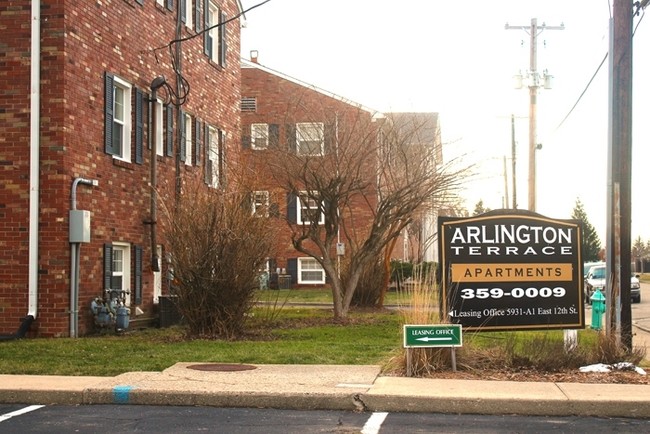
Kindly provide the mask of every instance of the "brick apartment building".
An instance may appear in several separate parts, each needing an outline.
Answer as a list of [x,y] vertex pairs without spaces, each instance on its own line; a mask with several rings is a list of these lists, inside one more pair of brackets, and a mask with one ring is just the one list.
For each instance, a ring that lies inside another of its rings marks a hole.
[[[311,221],[302,216],[314,210],[313,200],[295,194],[287,194],[286,185],[279,185],[277,177],[268,172],[269,162],[288,150],[299,155],[306,154],[316,161],[320,158],[325,162],[338,147],[354,146],[355,140],[366,141],[373,149],[381,138],[386,125],[391,122],[390,129],[405,129],[418,126],[418,134],[412,135],[420,144],[425,143],[441,152],[439,119],[436,113],[407,113],[391,114],[388,119],[382,114],[260,64],[254,51],[250,61],[242,60],[242,157],[255,176],[253,208],[272,210],[270,221],[278,232],[276,254],[269,262],[269,271],[289,275],[292,286],[323,286],[326,282],[326,275],[321,265],[314,259],[296,251],[291,242],[291,231],[300,231],[300,226]],[[418,234],[402,236],[392,258],[403,260],[434,260],[435,213],[430,209],[420,217]],[[346,230],[348,234],[357,234],[361,241],[377,206],[377,190],[349,205]],[[367,160],[368,179],[376,178],[379,157],[372,155]],[[357,130],[358,137],[351,137],[348,132],[353,125],[368,125]],[[435,159],[441,162],[440,152]],[[347,139],[338,139],[339,135]]]
[[90,301],[104,295],[105,289],[128,290],[131,316],[153,314],[158,296],[167,293],[165,247],[160,232],[161,217],[156,208],[171,200],[191,178],[198,179],[208,188],[219,188],[230,158],[239,149],[240,59],[240,2],[236,0],[5,0],[0,3],[0,321],[0,336],[15,333],[24,318],[33,317],[28,336],[54,337],[84,335],[93,330]]
[[[375,134],[376,125],[373,121],[374,111],[287,75],[263,66],[253,57],[251,61],[242,60],[242,157],[257,175],[254,186],[254,208],[271,210],[270,223],[278,233],[275,256],[269,260],[269,271],[291,276],[291,286],[323,286],[326,282],[326,275],[320,264],[314,259],[296,251],[291,242],[291,232],[287,222],[300,231],[300,225],[307,224],[314,218],[324,221],[325,217],[311,200],[300,194],[292,194],[269,172],[267,163],[288,150],[299,155],[309,155],[314,162],[322,158],[325,162],[337,147],[336,128],[343,129],[346,124],[364,123],[371,134]],[[355,224],[360,228],[371,220],[372,207],[376,206],[376,196],[371,203],[354,203]],[[375,170],[376,161],[368,161],[368,170]]]
[[[416,216],[413,223],[406,229],[398,239],[392,254],[392,258],[401,261],[416,262],[434,262],[438,261],[437,240],[437,229],[439,210],[434,206],[430,206],[422,213]],[[438,113],[418,112],[389,113],[395,129],[412,131],[412,134],[406,134],[411,142],[404,145],[417,146],[425,146],[433,149],[432,170],[439,170],[443,162],[440,120]]]

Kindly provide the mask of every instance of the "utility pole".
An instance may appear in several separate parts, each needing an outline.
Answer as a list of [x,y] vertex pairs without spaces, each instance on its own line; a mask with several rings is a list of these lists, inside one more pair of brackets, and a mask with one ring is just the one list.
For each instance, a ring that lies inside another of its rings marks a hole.
[[505,25],[506,30],[511,29],[523,30],[530,35],[530,68],[527,75],[530,101],[529,108],[529,166],[528,189],[528,208],[531,212],[536,210],[536,151],[538,147],[536,135],[537,111],[537,93],[540,86],[540,78],[544,78],[544,87],[550,89],[550,81],[551,77],[545,71],[541,77],[537,70],[537,37],[545,30],[564,30],[564,24],[557,26],[548,26],[544,23],[540,26],[537,25],[537,18],[532,18],[530,26],[512,26],[508,24]]
[[630,291],[631,261],[631,183],[632,111],[632,29],[633,4],[632,0],[614,0],[613,16],[610,20],[610,41],[609,64],[610,71],[609,96],[609,123],[607,197],[607,249],[606,332],[608,336],[615,335],[618,341],[628,349],[632,349],[631,301]]

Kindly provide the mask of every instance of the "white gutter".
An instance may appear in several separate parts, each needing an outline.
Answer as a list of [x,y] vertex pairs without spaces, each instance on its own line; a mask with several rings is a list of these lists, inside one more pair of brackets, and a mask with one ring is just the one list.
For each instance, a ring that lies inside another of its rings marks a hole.
[[38,249],[39,193],[39,178],[40,164],[39,160],[40,132],[39,124],[40,118],[40,11],[40,1],[31,1],[31,35],[30,76],[30,168],[29,217],[29,247],[28,286],[28,316],[37,317],[38,299]]

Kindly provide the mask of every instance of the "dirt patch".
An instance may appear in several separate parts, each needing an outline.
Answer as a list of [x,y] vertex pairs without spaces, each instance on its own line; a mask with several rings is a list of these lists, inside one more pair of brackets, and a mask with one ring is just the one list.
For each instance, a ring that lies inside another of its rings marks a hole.
[[452,371],[436,371],[427,375],[427,378],[460,379],[465,380],[486,380],[507,381],[530,382],[555,382],[578,383],[624,384],[650,384],[650,380],[647,375],[642,375],[633,371],[623,371],[615,370],[608,373],[585,373],[577,371],[547,372],[541,372],[533,370],[519,370],[521,371],[502,370],[459,371],[454,372]]

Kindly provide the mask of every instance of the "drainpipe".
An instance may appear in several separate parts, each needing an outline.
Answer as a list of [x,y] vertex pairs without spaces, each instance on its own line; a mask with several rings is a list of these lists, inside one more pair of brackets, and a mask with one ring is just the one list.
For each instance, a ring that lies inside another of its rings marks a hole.
[[151,187],[150,208],[151,242],[151,267],[154,272],[160,271],[159,260],[157,248],[156,228],[157,220],[157,153],[155,137],[158,132],[156,131],[157,121],[157,116],[162,116],[162,113],[157,113],[157,90],[161,87],[167,84],[164,76],[158,76],[152,81],[150,86],[152,93],[151,99],[153,108],[152,125],[153,134],[151,134],[151,153],[150,158],[151,162],[150,181]]
[[[74,338],[78,337],[78,316],[79,308],[78,304],[79,294],[79,283],[80,255],[81,241],[77,236],[73,236],[71,227],[70,242],[71,249],[70,252],[71,261],[70,284],[70,337]],[[74,179],[71,190],[71,207],[70,220],[73,220],[74,211],[77,211],[76,191],[78,184],[94,186],[98,186],[98,181],[78,177]],[[70,225],[72,226],[74,222],[70,221]],[[75,222],[77,225],[79,222]]]
[[31,43],[30,66],[30,168],[29,183],[30,187],[29,198],[29,230],[28,287],[28,312],[27,316],[36,319],[38,306],[38,248],[39,192],[39,173],[40,169],[39,158],[40,134],[39,125],[40,117],[40,5],[41,1],[31,1]]

